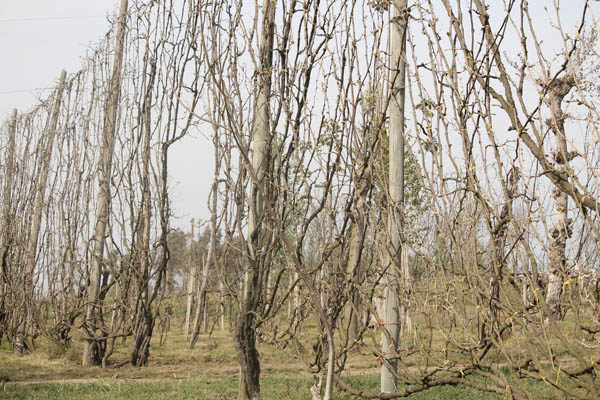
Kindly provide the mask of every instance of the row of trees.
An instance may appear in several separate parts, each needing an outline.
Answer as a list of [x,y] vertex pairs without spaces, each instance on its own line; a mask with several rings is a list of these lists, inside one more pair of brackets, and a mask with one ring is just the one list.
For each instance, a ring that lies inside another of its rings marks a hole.
[[[187,299],[185,331],[193,348],[209,308],[209,292],[219,293],[214,315],[236,318],[232,330],[240,366],[240,400],[260,397],[260,341],[290,348],[312,348],[307,364],[326,375],[324,399],[332,399],[335,384],[349,393],[359,394],[340,378],[350,352],[368,348],[381,364],[381,393],[360,393],[363,398],[397,398],[438,385],[465,385],[515,398],[533,398],[526,380],[540,380],[567,397],[599,397],[597,379],[600,292],[598,284],[598,89],[593,80],[598,58],[591,3],[583,2],[576,18],[556,5],[542,17],[525,2],[450,1],[265,1],[253,5],[237,1],[137,3],[131,7],[123,0],[114,28],[78,74],[62,76],[53,97],[31,112],[14,116],[1,127],[3,150],[1,332],[19,351],[29,350],[40,333],[65,342],[77,326],[85,336],[84,364],[106,364],[119,337],[132,337],[131,364],[145,365],[155,322],[165,312],[163,300],[170,282],[179,282]],[[211,215],[200,258],[171,250],[187,240],[171,229],[168,178],[169,147],[192,128],[201,130],[214,142],[214,173],[207,205]],[[307,322],[318,321],[319,337],[313,344],[307,332]],[[42,302],[51,303],[51,321],[36,313]],[[540,39],[551,34],[558,39],[554,49]],[[182,263],[188,271],[176,276]]]
[[[190,113],[182,109],[177,99],[185,95],[193,108],[199,100],[197,89],[201,77],[194,77],[183,86],[183,79],[196,74],[200,62],[191,45],[198,34],[193,9],[184,9],[176,16],[174,3],[130,5],[123,0],[111,30],[86,57],[82,70],[68,76],[63,72],[54,94],[28,113],[20,114],[15,111],[2,129],[2,148],[6,161],[3,165],[2,268],[2,296],[0,300],[3,336],[19,351],[31,350],[36,336],[45,335],[66,344],[71,340],[72,330],[78,328],[85,339],[83,365],[106,365],[118,338],[132,335],[131,364],[147,364],[149,344],[156,318],[160,314],[169,257],[167,238],[171,228],[167,165],[170,146],[186,134],[192,124]],[[51,320],[44,319],[39,304],[48,304],[51,310]]]

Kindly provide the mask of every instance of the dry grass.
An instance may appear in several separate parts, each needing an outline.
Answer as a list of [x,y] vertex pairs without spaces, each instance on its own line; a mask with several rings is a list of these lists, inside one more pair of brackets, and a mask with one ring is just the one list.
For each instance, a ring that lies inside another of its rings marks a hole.
[[[61,387],[70,394],[66,398],[95,398],[92,390],[89,395],[72,390],[71,386],[80,387],[88,393],[90,387],[112,388],[104,398],[131,398],[113,391],[115,387],[121,390],[127,385],[133,385],[123,393],[135,393],[135,385],[152,385],[156,388],[170,388],[170,395],[163,397],[145,391],[147,398],[207,398],[223,399],[236,398],[238,363],[231,332],[215,330],[212,335],[202,333],[195,348],[190,350],[181,331],[179,321],[172,321],[172,329],[164,346],[160,346],[157,332],[152,342],[149,366],[142,368],[132,367],[127,364],[131,338],[124,344],[118,342],[107,368],[81,366],[82,340],[76,336],[71,347],[67,349],[46,339],[37,339],[35,352],[20,357],[11,350],[6,342],[0,347],[0,384],[4,381],[4,388],[14,388],[14,398],[34,398],[29,391],[48,383]],[[302,334],[302,346],[296,347],[291,344],[284,349],[262,342],[259,347],[261,358],[261,376],[265,382],[265,391],[278,394],[268,398],[292,398],[285,394],[286,390],[299,393],[307,389],[314,374],[309,367],[312,355],[311,345],[316,341],[318,326],[308,322]],[[378,352],[380,332],[376,329],[365,332],[364,340],[365,346],[351,352],[345,366],[344,376],[364,381],[367,389],[378,390],[377,377],[379,366],[373,354]],[[404,338],[405,347],[418,346],[429,343],[429,350],[424,348],[402,359],[402,366],[405,372],[412,374],[425,363],[426,354],[440,361],[446,356],[441,351],[446,345],[439,327],[429,330],[427,320],[417,320],[416,324],[421,328],[417,332]],[[524,343],[528,343],[526,332],[516,329],[503,343],[506,353],[518,354]],[[502,353],[494,350],[485,358],[500,367],[506,363]],[[562,327],[565,335],[572,335],[573,325],[569,317]],[[48,387],[39,398],[50,398],[58,392]],[[449,354],[455,364],[462,364],[463,354]],[[559,343],[555,343],[556,356],[567,357]],[[456,398],[458,392],[450,391],[447,398]],[[199,391],[207,396],[195,396]],[[466,398],[482,398],[475,395]],[[303,398],[300,393],[294,398]],[[440,393],[450,389],[440,389]]]
[[[5,342],[0,349],[0,380],[11,383],[24,384],[30,382],[50,382],[70,380],[93,381],[99,379],[147,379],[147,380],[204,378],[209,379],[222,379],[237,376],[238,366],[237,357],[230,331],[216,331],[210,336],[206,334],[201,335],[194,349],[190,350],[182,334],[171,333],[165,345],[160,347],[157,338],[153,339],[148,367],[139,368],[126,365],[130,340],[124,345],[117,346],[107,368],[81,366],[81,342],[75,339],[70,349],[62,349],[45,339],[37,340],[36,351],[25,355],[18,355],[11,350]],[[263,343],[258,347],[261,354],[261,368],[263,376],[312,376],[307,365],[289,351],[283,351],[271,345]],[[359,354],[357,365],[365,365]]]

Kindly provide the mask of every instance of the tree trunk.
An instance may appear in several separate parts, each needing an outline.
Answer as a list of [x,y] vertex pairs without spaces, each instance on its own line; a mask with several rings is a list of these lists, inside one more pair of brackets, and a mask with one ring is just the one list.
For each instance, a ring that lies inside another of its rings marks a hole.
[[256,399],[260,398],[260,369],[259,354],[256,345],[256,333],[254,325],[255,319],[253,315],[248,313],[240,314],[235,330],[234,337],[240,366],[239,387],[239,394],[238,398],[241,400]]
[[208,294],[205,290],[204,296],[204,300],[203,302],[204,306],[202,323],[203,321],[203,329],[204,333],[208,333],[208,319],[209,315],[208,310],[209,306],[208,301]]
[[205,259],[204,264],[202,270],[202,280],[198,289],[197,294],[197,300],[192,333],[189,346],[193,349],[198,339],[201,329],[204,316],[204,312],[206,305],[206,287],[207,277],[205,280],[205,275],[208,269],[209,258],[212,258],[212,246],[209,246],[209,254]]
[[347,304],[345,307],[345,318],[347,322],[348,339],[349,345],[356,340],[359,332],[360,320],[360,294],[358,291],[360,280],[360,261],[364,240],[365,232],[364,215],[357,215],[352,227],[351,234],[348,262],[346,274],[350,284]]
[[225,317],[226,309],[225,305],[226,299],[225,292],[224,283],[221,281],[219,285],[220,299],[220,328],[223,332],[225,329]]
[[200,312],[202,312],[202,321],[205,333],[208,331],[208,314],[207,293],[208,281],[212,265],[214,270],[217,264],[216,251],[217,241],[217,205],[218,185],[220,169],[220,156],[217,132],[215,132],[214,146],[215,148],[215,167],[211,192],[211,196],[209,200],[208,207],[211,213],[211,227],[208,253],[206,257],[202,272],[202,278],[198,294],[198,305],[195,319],[192,339],[190,343],[190,348],[194,347],[200,331]]
[[[409,299],[412,291],[412,274],[410,270],[408,252],[402,251],[401,269],[402,279],[402,283],[401,294],[404,298]],[[400,319],[401,323],[400,328],[400,337],[404,337],[405,334],[410,334],[412,331],[412,321],[409,312],[409,304],[408,300],[401,304],[400,311]]]
[[121,0],[118,21],[115,50],[115,57],[111,79],[109,83],[109,92],[106,101],[106,112],[104,122],[100,172],[99,177],[99,189],[96,220],[93,238],[93,246],[88,289],[88,301],[84,324],[88,336],[84,346],[82,363],[84,366],[99,365],[103,357],[99,339],[96,335],[98,321],[101,313],[99,301],[99,293],[100,279],[103,262],[104,250],[110,207],[111,171],[114,148],[117,113],[121,82],[121,67],[123,58],[125,33],[128,8],[128,0]]
[[259,55],[260,68],[257,72],[257,80],[258,84],[253,135],[252,170],[254,176],[252,177],[248,219],[249,265],[249,275],[239,314],[234,336],[240,367],[239,400],[255,399],[260,397],[260,368],[259,357],[256,345],[256,311],[259,306],[261,294],[261,289],[260,285],[265,256],[262,229],[264,214],[264,194],[268,192],[268,169],[270,157],[271,143],[270,120],[271,116],[269,104],[271,93],[271,79],[273,59],[274,34],[275,28],[274,24],[276,3],[271,0],[264,0],[262,7],[263,15]]
[[512,214],[513,200],[517,189],[518,173],[517,169],[514,169],[509,172],[506,182],[505,191],[506,201],[501,210],[499,218],[492,233],[492,239],[494,255],[493,262],[493,268],[489,283],[489,299],[490,327],[485,328],[485,324],[482,325],[482,335],[481,339],[488,340],[499,331],[502,320],[499,315],[501,301],[500,294],[500,283],[502,282],[506,267],[506,260],[505,247],[507,230]]
[[155,321],[153,315],[149,306],[143,307],[142,314],[138,318],[134,333],[134,338],[132,344],[132,349],[130,355],[130,364],[133,366],[147,366],[149,356],[150,342],[152,335]]
[[0,262],[1,268],[0,275],[0,345],[4,335],[8,318],[10,313],[15,312],[7,304],[7,298],[10,292],[9,283],[9,250],[12,245],[13,237],[12,213],[11,208],[13,203],[12,194],[14,183],[15,166],[14,164],[15,142],[17,119],[17,110],[13,109],[9,125],[8,135],[8,143],[5,152],[5,163],[4,202],[2,210],[1,233]]
[[28,242],[27,252],[25,260],[26,268],[24,279],[25,287],[23,292],[24,296],[24,305],[21,326],[17,337],[14,343],[16,350],[20,352],[28,349],[26,342],[27,330],[33,320],[34,278],[39,234],[41,229],[42,215],[44,207],[46,189],[50,167],[50,163],[57,129],[58,119],[66,78],[66,71],[62,70],[59,84],[53,106],[47,136],[46,147],[43,154],[42,163],[33,212],[33,217],[30,236]]
[[348,299],[345,310],[346,320],[348,324],[348,339],[350,344],[355,341],[359,332],[360,318],[360,297],[359,288],[361,281],[360,262],[365,238],[367,221],[366,217],[368,210],[367,197],[372,188],[372,173],[371,158],[366,156],[359,148],[359,167],[354,170],[352,176],[352,180],[355,186],[355,196],[354,200],[355,208],[353,214],[353,221],[351,230],[350,245],[346,275],[350,286],[348,292]]
[[[562,316],[561,303],[563,284],[567,276],[566,263],[566,243],[572,232],[572,222],[568,217],[568,194],[556,187],[552,194],[556,209],[555,226],[551,231],[550,258],[550,264],[546,297],[546,303],[549,309],[550,318],[558,319]],[[562,100],[576,83],[572,76],[567,76],[563,78],[554,80],[549,86],[549,104],[552,117],[550,124],[556,138],[556,149],[553,155],[557,171],[562,175],[563,179],[567,181],[569,176],[568,163],[570,159],[565,132],[564,123],[566,116],[563,112],[561,106]]]
[[196,266],[193,257],[193,252],[194,230],[194,218],[191,221],[191,237],[189,255],[189,272],[187,284],[187,298],[186,311],[184,333],[185,340],[189,339],[188,338],[191,314],[193,302],[193,292],[195,284]]
[[384,322],[382,338],[381,392],[386,393],[397,392],[397,364],[396,351],[399,338],[400,324],[400,308],[398,296],[398,285],[402,264],[402,240],[403,218],[404,184],[404,113],[405,91],[405,46],[407,22],[407,0],[394,0],[393,5],[392,44],[391,69],[392,82],[391,87],[389,155],[389,198],[390,205],[388,219],[388,229],[389,241],[388,245],[389,263],[385,277]]
[[[150,252],[151,248],[150,240],[151,210],[150,171],[151,139],[151,113],[152,95],[156,71],[156,64],[153,58],[150,62],[150,75],[143,101],[142,114],[143,145],[142,176],[142,203],[140,208],[141,228],[141,236],[138,232],[138,244],[135,254],[136,260],[134,264],[138,269],[136,276],[138,283],[138,306],[136,314],[134,329],[134,337],[130,358],[131,366],[146,366],[148,361],[150,341],[153,332],[154,322],[154,317],[152,313],[152,301],[149,293],[151,258]],[[157,282],[154,291],[158,290],[160,282]]]
[[[190,342],[190,348],[193,348],[198,338],[202,326],[206,326],[207,312],[207,289],[210,265],[214,262],[214,256],[216,244],[216,233],[211,228],[211,234],[210,239],[209,250],[202,269],[202,278],[198,292],[198,298],[192,338]],[[216,191],[214,195],[216,196]]]

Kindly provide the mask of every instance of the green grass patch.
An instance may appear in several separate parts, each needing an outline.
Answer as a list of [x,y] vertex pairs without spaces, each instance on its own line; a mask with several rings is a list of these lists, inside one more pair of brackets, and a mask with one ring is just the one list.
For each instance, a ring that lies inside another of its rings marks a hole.
[[[0,383],[0,399],[30,399],[34,400],[57,399],[88,399],[111,400],[122,399],[126,400],[147,399],[190,399],[223,400],[237,398],[237,377],[222,379],[201,379],[169,380],[149,382],[122,381],[109,379],[94,383],[64,384],[44,384],[24,386],[13,386]],[[269,377],[261,380],[262,398],[266,400],[301,400],[310,399],[310,387],[314,382],[314,378],[299,378]],[[432,399],[441,400],[461,399],[466,400],[497,400],[505,397],[497,394],[481,392],[466,385],[436,387],[411,395],[409,399],[420,400]],[[355,388],[376,393],[379,387],[379,378],[376,374],[344,378]],[[536,399],[559,399],[550,389],[540,382],[529,381],[525,383],[527,391]],[[356,398],[336,389],[334,398],[344,400]]]

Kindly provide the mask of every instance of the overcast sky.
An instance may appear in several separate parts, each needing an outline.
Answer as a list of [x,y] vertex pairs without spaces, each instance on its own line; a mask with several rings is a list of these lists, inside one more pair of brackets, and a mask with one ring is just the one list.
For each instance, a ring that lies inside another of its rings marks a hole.
[[[33,107],[39,100],[47,97],[52,91],[39,88],[51,88],[55,85],[61,70],[65,68],[69,74],[80,69],[82,56],[107,32],[110,26],[108,16],[112,16],[118,5],[117,0],[0,0],[0,48],[3,54],[0,69],[0,118],[6,119],[14,107],[20,112],[25,112]],[[170,173],[172,177],[172,196],[175,218],[172,225],[189,229],[189,219],[205,219],[209,217],[206,205],[212,173],[212,163],[211,146],[195,131],[191,136],[174,145],[170,158]]]
[[115,2],[111,0],[97,0],[93,1],[75,0],[50,1],[46,0],[22,0],[16,1],[0,0],[0,46],[3,56],[0,65],[0,74],[3,78],[0,85],[0,116],[4,119],[15,106],[20,111],[26,111],[36,103],[37,95],[47,95],[49,91],[41,92],[32,89],[53,87],[63,67],[70,73],[77,71],[81,64],[80,56],[84,55],[93,42],[97,41],[109,28],[107,16],[114,8]]

